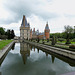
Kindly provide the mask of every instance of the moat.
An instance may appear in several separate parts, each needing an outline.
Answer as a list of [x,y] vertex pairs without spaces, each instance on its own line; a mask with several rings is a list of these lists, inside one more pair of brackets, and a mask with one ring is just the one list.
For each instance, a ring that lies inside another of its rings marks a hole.
[[75,64],[74,60],[69,59],[61,56],[56,55],[58,54],[49,53],[44,50],[40,49],[25,43],[15,43],[12,48],[8,53],[2,63],[0,67],[0,75],[59,75],[70,72],[74,72],[75,70]]

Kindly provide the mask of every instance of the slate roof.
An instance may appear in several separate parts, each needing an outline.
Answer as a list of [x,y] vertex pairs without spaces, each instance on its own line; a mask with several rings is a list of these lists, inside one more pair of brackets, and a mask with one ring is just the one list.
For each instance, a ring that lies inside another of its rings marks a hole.
[[[25,16],[24,15],[22,21],[21,27],[22,26],[23,28],[25,22],[25,27],[30,27],[29,22],[28,24]],[[25,20],[24,18],[25,17]]]
[[44,35],[44,33],[39,33],[39,35]]
[[45,29],[49,29],[48,23],[47,22]]

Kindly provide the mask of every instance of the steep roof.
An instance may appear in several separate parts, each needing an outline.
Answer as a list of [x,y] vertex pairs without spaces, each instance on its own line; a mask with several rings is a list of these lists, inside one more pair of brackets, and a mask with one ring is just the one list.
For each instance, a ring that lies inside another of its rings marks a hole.
[[49,29],[48,22],[47,23],[45,29]]
[[29,22],[28,24],[25,16],[24,14],[23,17],[21,26],[24,27],[30,27]]

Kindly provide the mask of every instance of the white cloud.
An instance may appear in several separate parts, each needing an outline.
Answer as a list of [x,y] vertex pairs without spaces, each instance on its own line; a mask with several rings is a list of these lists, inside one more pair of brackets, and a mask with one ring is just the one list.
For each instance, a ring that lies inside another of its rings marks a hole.
[[14,0],[16,1],[8,0],[0,0],[0,26],[2,26],[7,29],[10,28],[10,29],[14,29],[16,33],[16,35],[19,35],[19,28],[21,24],[21,20],[24,13],[27,17],[29,23],[30,21],[31,28],[32,28],[36,27],[34,28],[39,29],[39,31],[43,32],[47,21],[49,22],[49,26],[51,31],[51,33],[58,32],[62,32],[64,29],[64,25],[71,25],[73,27],[75,24],[75,20],[74,22],[75,18],[75,0]]

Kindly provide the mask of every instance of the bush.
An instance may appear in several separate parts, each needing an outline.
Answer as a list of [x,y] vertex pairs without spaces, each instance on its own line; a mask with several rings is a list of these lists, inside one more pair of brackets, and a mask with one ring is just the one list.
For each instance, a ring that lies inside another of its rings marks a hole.
[[58,38],[58,42],[59,40],[61,42],[66,40],[62,38]]
[[47,42],[49,42],[49,39],[47,39]]
[[55,36],[53,36],[52,41],[52,45],[55,45]]
[[50,41],[52,41],[52,38],[50,38]]
[[70,45],[69,48],[75,49],[75,45]]
[[68,41],[64,44],[72,44],[70,43],[72,42]]
[[42,44],[46,43],[44,42],[43,40]]
[[0,39],[7,39],[7,36],[5,35],[0,35]]
[[75,39],[72,39],[72,42],[75,42]]

